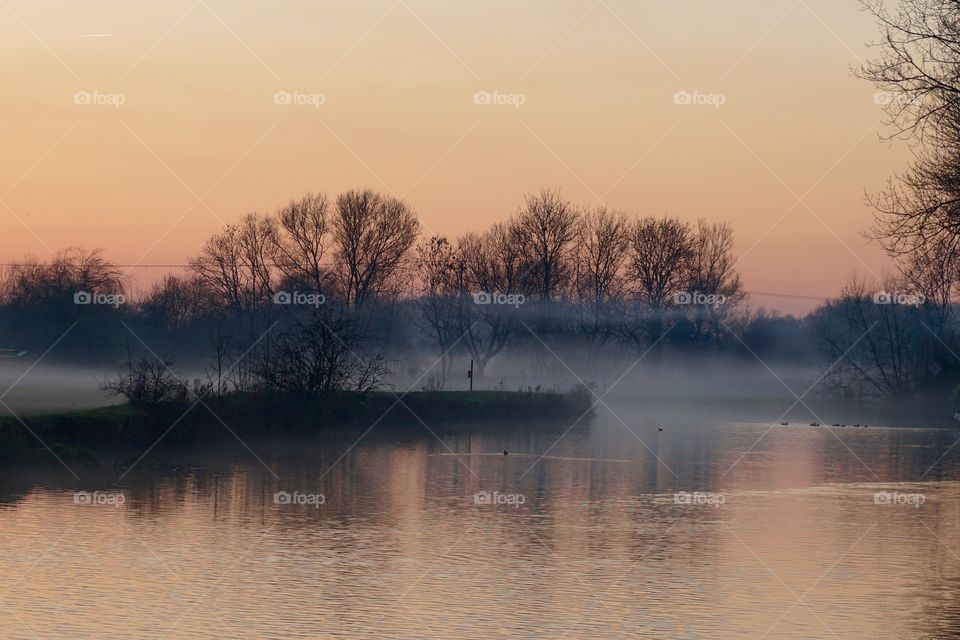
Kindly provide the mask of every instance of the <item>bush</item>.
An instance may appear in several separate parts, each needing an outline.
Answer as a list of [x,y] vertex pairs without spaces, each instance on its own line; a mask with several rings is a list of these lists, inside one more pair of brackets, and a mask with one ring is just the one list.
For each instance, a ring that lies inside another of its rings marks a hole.
[[105,383],[102,388],[113,393],[125,396],[132,404],[153,404],[186,400],[188,396],[187,384],[172,371],[173,361],[144,358],[135,363],[129,363],[127,373],[120,376],[117,380]]
[[344,316],[319,308],[304,322],[298,321],[278,337],[272,349],[263,355],[254,370],[265,390],[308,395],[317,395],[342,391],[369,392],[378,389],[386,372],[382,356],[373,356],[364,361],[357,353],[359,340],[353,323]]

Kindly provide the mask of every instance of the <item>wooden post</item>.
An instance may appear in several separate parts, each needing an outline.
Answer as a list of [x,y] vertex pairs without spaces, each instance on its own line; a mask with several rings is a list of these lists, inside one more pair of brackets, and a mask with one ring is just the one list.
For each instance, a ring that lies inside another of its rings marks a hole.
[[472,393],[473,389],[474,365],[474,360],[471,358],[470,364],[470,368],[468,371],[469,389]]

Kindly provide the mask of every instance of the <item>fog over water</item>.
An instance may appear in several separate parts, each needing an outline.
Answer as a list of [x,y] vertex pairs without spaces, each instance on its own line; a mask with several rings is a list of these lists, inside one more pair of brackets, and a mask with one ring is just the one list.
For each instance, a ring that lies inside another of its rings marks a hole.
[[[101,383],[116,372],[102,367],[87,367],[75,365],[64,365],[45,361],[39,362],[23,359],[0,359],[0,394],[3,400],[14,412],[27,414],[91,408],[124,401],[101,390]],[[5,407],[0,406],[0,415],[9,412]]]
[[[815,422],[849,424],[861,423],[901,427],[952,427],[951,406],[945,402],[923,406],[913,403],[899,405],[895,402],[845,401],[826,391],[823,379],[826,367],[782,362],[763,363],[749,358],[673,356],[656,361],[650,356],[627,355],[594,357],[558,351],[539,366],[533,358],[503,357],[493,360],[484,377],[475,379],[475,389],[568,389],[580,383],[592,386],[596,403],[601,397],[608,405],[621,400],[642,400],[642,412],[709,421],[720,419]],[[23,415],[74,409],[86,409],[122,402],[122,398],[101,390],[101,384],[116,377],[118,369],[104,364],[89,366],[56,363],[53,359],[0,359],[0,394],[11,388],[1,399],[14,411]],[[440,369],[435,354],[424,352],[391,359],[387,387],[398,393],[425,389],[431,373]],[[465,390],[469,387],[467,357],[456,357],[443,387],[447,390]],[[175,371],[187,380],[207,379],[209,364],[199,361],[174,364]]]

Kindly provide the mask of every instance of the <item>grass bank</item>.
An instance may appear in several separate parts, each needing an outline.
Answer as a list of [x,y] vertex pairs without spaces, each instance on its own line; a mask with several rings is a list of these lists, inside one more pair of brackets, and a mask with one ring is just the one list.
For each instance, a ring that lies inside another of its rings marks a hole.
[[410,392],[405,395],[386,392],[376,392],[364,395],[341,393],[318,397],[242,394],[176,403],[145,405],[124,404],[90,410],[34,415],[20,419],[10,416],[0,417],[0,461],[50,462],[55,460],[40,440],[62,459],[95,465],[98,454],[148,448],[162,438],[164,446],[182,446],[234,438],[231,431],[242,439],[277,435],[304,434],[335,428],[367,427],[375,423],[400,427],[422,428],[421,421],[430,426],[495,424],[502,421],[573,422],[591,410],[591,394],[586,388],[568,392],[512,391],[462,391]]

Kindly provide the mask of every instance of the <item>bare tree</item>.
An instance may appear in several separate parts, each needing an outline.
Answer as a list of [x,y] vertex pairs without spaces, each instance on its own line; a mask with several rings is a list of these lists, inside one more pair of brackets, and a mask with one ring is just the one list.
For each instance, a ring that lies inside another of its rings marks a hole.
[[211,365],[213,370],[206,370],[210,391],[217,397],[225,395],[230,388],[234,366],[233,351],[233,338],[228,334],[223,332],[222,327],[218,326],[216,334],[212,335],[211,344],[213,351],[214,359]]
[[186,383],[171,370],[175,362],[170,359],[158,360],[150,355],[136,362],[129,362],[125,374],[119,375],[117,379],[106,383],[101,387],[105,390],[126,397],[132,404],[155,404],[167,402],[181,402],[187,399],[188,391]]
[[275,278],[273,264],[274,250],[278,243],[276,222],[271,218],[266,218],[251,212],[238,223],[228,225],[225,230],[208,239],[197,257],[191,260],[191,268],[203,284],[211,289],[220,298],[220,304],[238,313],[252,310],[268,302],[273,293]]
[[701,218],[692,230],[691,241],[691,253],[687,268],[687,291],[714,297],[721,302],[714,304],[691,304],[686,307],[688,318],[693,326],[693,336],[695,343],[704,340],[710,330],[722,331],[717,325],[721,323],[729,310],[744,300],[745,295],[740,277],[735,268],[736,260],[734,253],[734,231],[728,223],[710,223]]
[[567,293],[573,277],[572,249],[577,227],[576,211],[569,203],[561,198],[559,192],[543,189],[539,193],[527,195],[523,207],[510,223],[516,228],[515,235],[524,253],[527,270],[523,278],[529,282],[529,290],[536,294],[538,312],[535,323],[537,338],[532,344],[536,371],[542,373],[547,361],[547,352],[543,340],[551,330],[552,302]]
[[270,217],[249,214],[240,221],[238,238],[242,258],[249,274],[250,294],[253,300],[252,307],[267,302],[273,294],[275,281],[273,251],[277,244],[278,231],[276,221]]
[[954,0],[862,0],[861,4],[874,18],[881,30],[881,39],[871,45],[879,50],[879,54],[858,69],[858,75],[887,91],[878,102],[885,103],[889,122],[894,128],[893,136],[908,134],[937,141],[954,126],[956,113],[960,108],[960,75],[956,72],[960,64],[960,5]]
[[316,309],[306,321],[297,323],[279,335],[273,349],[258,360],[255,371],[265,389],[293,394],[318,395],[341,391],[367,393],[379,387],[386,372],[382,356],[372,356],[363,361],[358,354],[359,341],[352,321],[327,309]]
[[513,295],[515,300],[524,300],[529,293],[530,280],[526,278],[529,263],[522,246],[521,231],[514,225],[498,223],[484,234],[468,233],[459,239],[457,244],[465,266],[470,297],[464,297],[458,309],[458,331],[476,364],[476,376],[483,379],[488,363],[503,350],[519,326],[520,305],[479,304],[481,296],[502,295]]
[[[929,331],[938,338],[950,356],[960,350],[960,338],[957,331],[952,301],[960,279],[958,272],[960,265],[954,260],[951,252],[936,243],[931,243],[922,249],[914,252],[901,266],[899,280],[904,286],[908,294],[924,302],[919,308],[921,320]],[[955,359],[943,368],[954,368],[956,364]]]
[[214,307],[211,300],[211,292],[198,277],[192,275],[186,277],[169,274],[152,287],[140,303],[140,308],[146,317],[168,328],[177,329],[187,327],[192,322],[213,311]]
[[237,231],[235,226],[228,226],[226,230],[211,237],[206,241],[199,255],[191,260],[191,268],[198,278],[216,294],[219,306],[226,306],[238,313],[246,308],[245,283],[245,273],[238,249]]
[[524,238],[521,229],[515,224],[494,223],[489,230],[481,234],[473,233],[466,234],[459,239],[458,246],[467,266],[471,284],[479,292],[520,293],[527,295],[532,294],[532,283],[528,275],[531,268],[529,257],[523,247]]
[[55,302],[59,304],[65,301],[71,304],[74,293],[81,292],[110,294],[124,293],[125,289],[123,275],[120,269],[102,257],[102,249],[85,250],[77,247],[72,247],[56,253],[47,264],[30,256],[19,264],[11,267],[0,282],[0,295],[6,303],[15,306],[35,306]]
[[955,292],[960,266],[952,260],[949,249],[933,243],[920,251],[915,252],[905,264],[901,265],[901,271],[904,277],[912,287],[921,293],[927,301],[942,307],[948,307]]
[[629,242],[626,215],[619,211],[612,211],[603,206],[584,212],[578,229],[575,251],[575,283],[580,312],[580,328],[591,340],[605,342],[611,336],[611,319],[612,303],[623,293],[624,277],[624,267]]
[[369,190],[346,192],[338,197],[333,227],[338,253],[338,276],[342,293],[349,307],[359,307],[369,300],[388,293],[395,293],[398,288],[397,277],[404,267],[409,252],[416,242],[420,226],[414,211],[402,200],[381,195]]
[[468,293],[465,278],[465,265],[458,252],[445,237],[435,236],[417,247],[416,271],[418,278],[419,289],[416,303],[419,310],[421,327],[436,345],[443,357],[439,374],[441,383],[452,367],[451,349],[462,335],[460,331],[461,322],[459,309]]
[[329,223],[330,211],[330,204],[325,194],[308,194],[299,200],[293,200],[277,212],[276,217],[280,232],[271,237],[275,243],[273,256],[276,265],[286,280],[295,286],[304,288],[310,291],[320,293],[327,289],[332,276],[327,258],[328,249],[331,242]]
[[913,160],[905,172],[892,178],[886,190],[869,198],[879,214],[868,236],[879,240],[890,255],[896,257],[935,250],[953,263],[960,259],[960,4],[953,0],[899,0],[892,10],[887,0],[864,0],[863,6],[876,20],[883,36],[874,44],[879,54],[858,70],[860,76],[874,83],[883,92],[876,94],[885,105],[892,136],[910,137],[915,143]]
[[808,320],[821,353],[833,364],[825,379],[830,386],[848,396],[878,396],[888,398],[902,398],[912,394],[940,373],[938,352],[943,350],[940,341],[923,325],[922,304],[901,304],[893,295],[901,286],[901,280],[888,277],[879,290],[871,291],[864,282],[855,279],[845,285],[838,300],[830,301],[815,311]]
[[563,292],[572,275],[572,248],[577,229],[577,215],[570,203],[562,199],[557,191],[543,190],[526,197],[524,206],[512,222],[515,228],[516,237],[525,253],[529,272],[526,277],[531,280],[531,289],[536,292],[542,304],[547,304]]
[[663,330],[663,319],[667,310],[671,308],[674,295],[685,291],[690,262],[693,256],[692,235],[689,225],[676,218],[661,218],[647,217],[635,221],[630,231],[628,244],[626,273],[635,305],[635,316],[640,322],[641,332],[636,324],[628,323],[628,336],[638,344],[645,339],[652,343],[661,337]]
[[911,141],[914,155],[906,170],[891,178],[885,190],[867,198],[878,213],[868,236],[879,241],[890,256],[899,261],[900,277],[884,286],[901,286],[925,300],[921,306],[867,305],[861,300],[862,286],[851,282],[842,299],[816,312],[821,319],[816,325],[823,344],[844,343],[828,330],[843,322],[828,323],[823,318],[847,318],[846,324],[861,326],[867,316],[877,323],[880,338],[867,337],[838,373],[838,377],[853,369],[857,378],[882,395],[901,395],[936,376],[956,379],[956,359],[945,356],[957,346],[952,297],[960,284],[960,58],[960,4],[954,0],[863,0],[862,5],[876,20],[882,36],[874,45],[878,55],[858,69],[859,76],[876,84],[878,102],[884,103],[890,130],[888,138],[902,137]]

